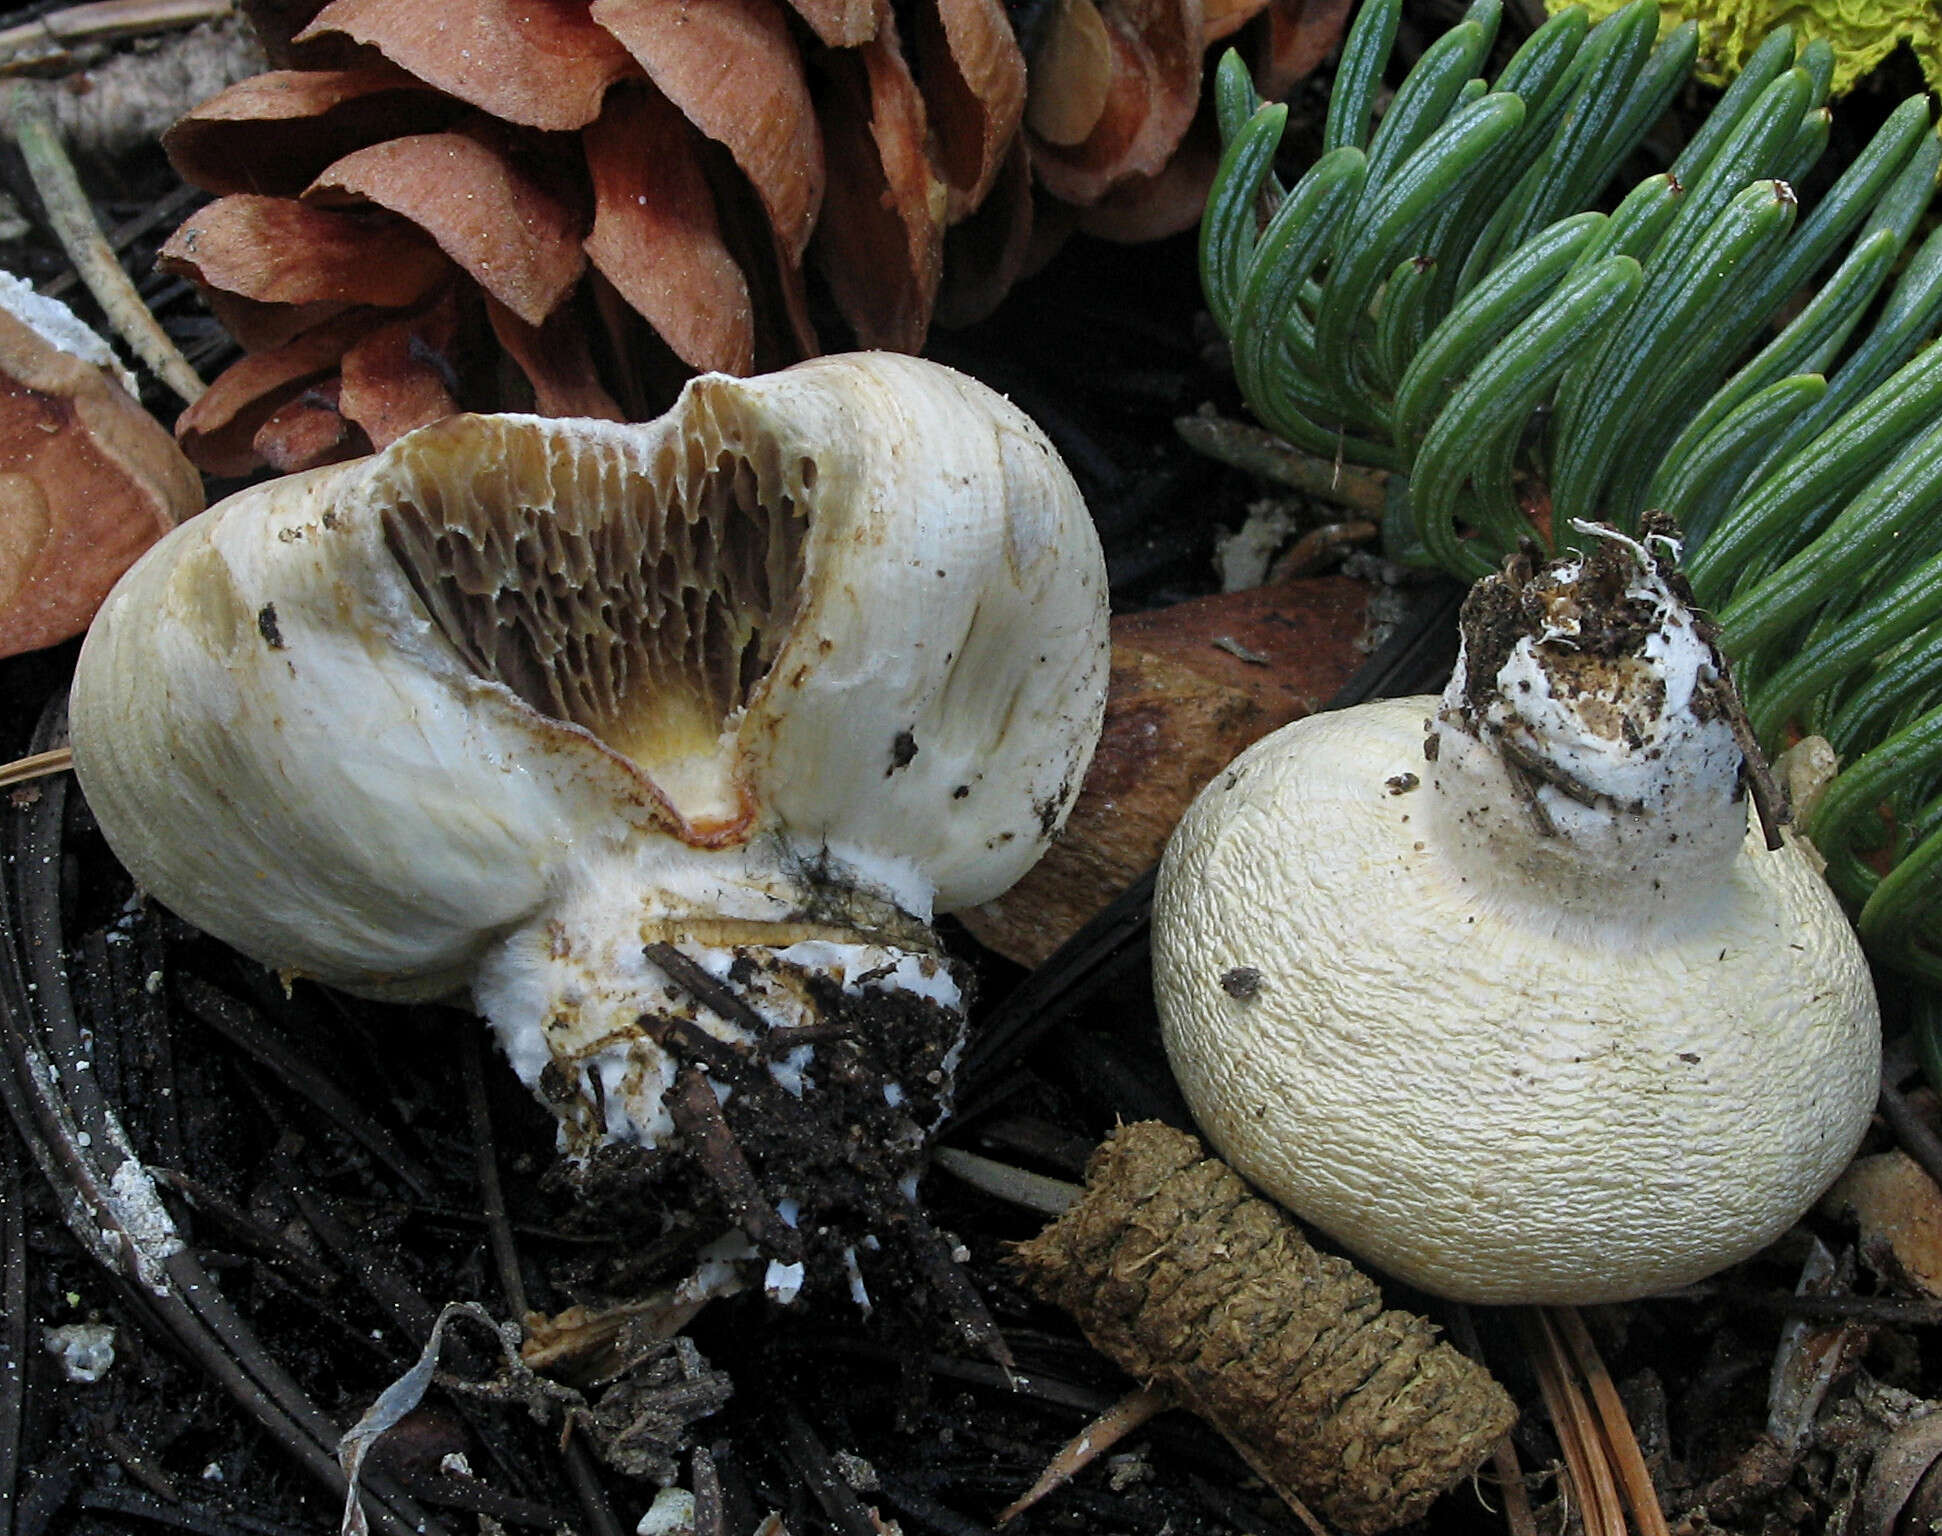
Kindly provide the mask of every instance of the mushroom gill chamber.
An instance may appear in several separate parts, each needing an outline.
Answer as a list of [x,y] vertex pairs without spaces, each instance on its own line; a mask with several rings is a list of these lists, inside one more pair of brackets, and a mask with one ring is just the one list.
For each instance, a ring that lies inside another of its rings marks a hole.
[[812,456],[784,456],[773,440],[700,410],[681,436],[664,435],[645,464],[614,437],[563,433],[531,418],[460,417],[411,438],[377,487],[386,543],[436,627],[478,675],[504,685],[533,710],[584,729],[647,773],[698,841],[741,820],[722,734],[767,676],[799,609],[817,473]]

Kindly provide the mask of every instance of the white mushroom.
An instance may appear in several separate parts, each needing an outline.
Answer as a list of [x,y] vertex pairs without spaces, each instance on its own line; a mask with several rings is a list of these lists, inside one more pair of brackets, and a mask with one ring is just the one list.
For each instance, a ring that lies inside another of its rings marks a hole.
[[[643,426],[470,415],[412,433],[373,457],[245,490],[162,542],[109,597],[82,652],[71,701],[75,769],[108,839],[141,886],[190,921],[276,969],[381,999],[431,998],[469,989],[521,1077],[557,1111],[567,1152],[666,1144],[684,1063],[723,1106],[745,1153],[762,1155],[744,1106],[778,1092],[865,1128],[872,1179],[894,1181],[944,1107],[963,1018],[960,985],[928,925],[933,913],[991,899],[1030,866],[1067,813],[1100,728],[1106,670],[1104,560],[1077,489],[1042,434],[1003,398],[942,366],[903,357],[859,353],[748,380],[702,376],[665,417]],[[777,1153],[765,1186],[785,1225],[796,1211],[788,1153]]]
[[1463,611],[1463,655],[1444,697],[1388,701],[1302,720],[1248,749],[1201,796],[1171,838],[1154,909],[1155,989],[1171,1059],[1196,1119],[1225,1158],[1257,1185],[1382,1269],[1439,1295],[1482,1302],[1590,1302],[1630,1297],[1692,1281],[1752,1254],[1794,1222],[1848,1162],[1876,1101],[1879,1042],[1877,1007],[1859,945],[1802,843],[1770,848],[1749,821],[1734,701],[1722,661],[1658,538],[1641,547],[1607,532],[1592,553],[1533,572],[1526,564],[1478,584]]

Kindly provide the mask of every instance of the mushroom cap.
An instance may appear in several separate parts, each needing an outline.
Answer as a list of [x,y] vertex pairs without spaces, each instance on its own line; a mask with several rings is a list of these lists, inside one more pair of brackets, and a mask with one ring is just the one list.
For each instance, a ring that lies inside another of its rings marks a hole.
[[156,547],[111,594],[78,662],[70,715],[77,773],[109,841],[140,884],[187,919],[270,965],[378,996],[433,996],[463,987],[489,945],[554,908],[598,866],[695,903],[766,881],[802,895],[814,864],[917,917],[992,898],[1032,864],[1074,799],[1103,713],[1106,652],[1104,559],[1078,491],[1043,435],[1002,397],[939,364],[869,354],[822,359],[758,379],[696,378],[669,414],[647,425],[463,415],[407,435],[377,455],[242,491]]
[[1155,989],[1171,1062],[1196,1119],[1221,1154],[1254,1184],[1382,1270],[1438,1295],[1484,1303],[1588,1303],[1633,1297],[1696,1280],[1758,1251],[1798,1218],[1847,1164],[1875,1105],[1880,1050],[1877,1006],[1858,942],[1807,851],[1795,841],[1772,853],[1751,835],[1714,900],[1606,940],[1582,923],[1544,932],[1458,879],[1428,836],[1423,729],[1438,701],[1411,697],[1303,719],[1253,745],[1202,793],[1171,838],[1154,905]]

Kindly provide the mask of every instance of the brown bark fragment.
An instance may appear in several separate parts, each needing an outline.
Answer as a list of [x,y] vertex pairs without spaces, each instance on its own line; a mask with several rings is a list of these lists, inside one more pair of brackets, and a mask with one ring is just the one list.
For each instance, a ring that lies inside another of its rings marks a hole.
[[1034,967],[1159,858],[1170,831],[1202,785],[1253,740],[1324,705],[1364,658],[1357,644],[1366,626],[1367,586],[1348,578],[1332,575],[1193,600],[1150,613],[1117,617],[1104,731],[1079,797],[1060,837],[1029,875],[997,900],[957,914],[982,944],[1023,964]]
[[1087,1193],[1045,1231],[1015,1251],[1028,1286],[1073,1314],[1093,1344],[1141,1381],[1164,1383],[1224,1434],[1264,1480],[1350,1536],[1369,1536],[1412,1520],[1482,1461],[1516,1418],[1511,1400],[1482,1367],[1436,1337],[1433,1325],[1409,1313],[1384,1309],[1376,1283],[1340,1257],[1316,1253],[1290,1217],[1259,1197],[1193,1138],[1156,1122],[1123,1126],[1096,1151],[1087,1171]]

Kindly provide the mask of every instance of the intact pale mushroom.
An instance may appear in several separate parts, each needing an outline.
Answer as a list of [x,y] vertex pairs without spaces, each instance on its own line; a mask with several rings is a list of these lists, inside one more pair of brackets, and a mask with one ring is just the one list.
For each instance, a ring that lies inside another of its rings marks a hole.
[[470,991],[521,1078],[554,1110],[570,1158],[685,1147],[737,1186],[725,1203],[773,1261],[854,1267],[858,1209],[888,1204],[905,1220],[918,1149],[946,1108],[966,1005],[958,975],[929,926],[933,914],[990,899],[1030,867],[1067,814],[1100,727],[1107,654],[1103,556],[1077,489],[1043,435],[1009,402],[952,370],[913,358],[859,353],[747,380],[698,377],[666,416],[645,425],[463,415],[409,434],[379,454],[240,492],[155,549],[112,594],[82,651],[71,700],[75,768],[107,838],[138,882],[177,913],[267,965],[374,998],[423,999]]
[[1200,796],[1170,840],[1154,909],[1155,989],[1171,1060],[1201,1128],[1243,1176],[1380,1268],[1438,1295],[1489,1303],[1584,1303],[1626,1298],[1690,1282],[1749,1256],[1789,1227],[1846,1166],[1875,1105],[1880,1044],[1877,1006],[1859,945],[1804,843],[1748,828],[1747,765],[1727,669],[1672,562],[1676,545],[1589,529],[1594,550],[1535,570],[1523,559],[1475,587],[1462,614],[1463,654],[1443,699],[1407,698],[1306,718],[1253,746]]
[[139,404],[131,379],[104,342],[59,301],[47,298],[10,274],[0,273],[0,658],[51,645],[80,633],[113,583],[144,549],[203,506],[201,479],[162,426]]

